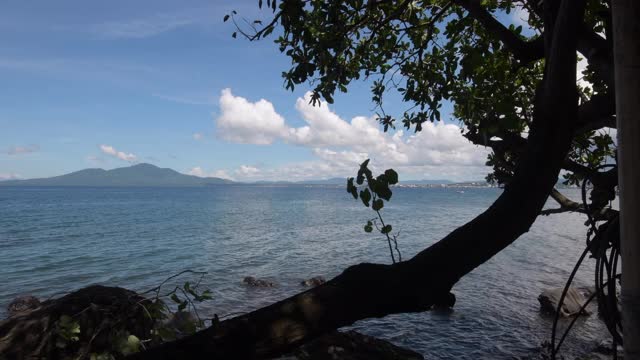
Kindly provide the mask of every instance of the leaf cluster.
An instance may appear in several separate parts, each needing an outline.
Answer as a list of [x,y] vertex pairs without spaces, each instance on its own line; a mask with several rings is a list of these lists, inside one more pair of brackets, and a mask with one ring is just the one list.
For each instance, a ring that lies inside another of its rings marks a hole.
[[[347,179],[347,192],[351,194],[356,201],[359,198],[366,207],[371,207],[378,217],[367,221],[364,227],[364,232],[372,233],[374,226],[384,235],[388,243],[392,260],[395,263],[394,247],[398,256],[398,260],[401,261],[401,254],[398,248],[397,239],[397,235],[390,235],[393,229],[392,225],[385,223],[380,212],[384,207],[385,201],[390,201],[392,194],[391,186],[397,184],[399,180],[397,172],[393,169],[389,169],[375,178],[368,166],[370,160],[366,159],[360,166],[359,170],[355,179],[352,177]],[[378,227],[377,220],[382,226]],[[357,187],[360,186],[361,190]]]

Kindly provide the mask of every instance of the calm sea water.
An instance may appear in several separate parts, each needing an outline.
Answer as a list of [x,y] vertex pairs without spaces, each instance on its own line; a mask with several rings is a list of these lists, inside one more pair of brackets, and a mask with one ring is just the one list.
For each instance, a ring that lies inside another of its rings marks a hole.
[[[351,198],[342,187],[308,187],[220,186],[201,188],[0,188],[0,317],[11,299],[22,294],[33,294],[41,298],[55,296],[94,283],[121,286],[140,291],[153,287],[169,276],[185,269],[208,271],[202,284],[213,291],[215,299],[200,308],[200,313],[221,315],[252,310],[301,291],[299,281],[319,274],[329,279],[351,264],[362,262],[390,263],[387,246],[381,237],[365,233],[361,228],[373,212]],[[530,357],[550,335],[551,318],[540,313],[537,297],[544,288],[562,286],[583,248],[585,235],[584,218],[575,213],[539,218],[531,230],[510,247],[460,281],[453,290],[458,299],[454,311],[396,315],[355,323],[354,328],[421,352],[429,359],[509,359]],[[404,188],[395,190],[392,200],[383,211],[386,221],[400,231],[399,243],[405,259],[410,257],[483,211],[499,195],[500,189],[427,189]],[[595,313],[579,321],[565,348],[565,354],[573,354],[591,348],[606,336],[606,330]],[[242,286],[242,279],[249,275],[273,280],[280,286],[270,289],[253,289]],[[578,285],[591,285],[592,267],[590,263],[578,275]],[[576,191],[568,191],[573,198],[579,197]],[[187,276],[178,281],[194,280]]]

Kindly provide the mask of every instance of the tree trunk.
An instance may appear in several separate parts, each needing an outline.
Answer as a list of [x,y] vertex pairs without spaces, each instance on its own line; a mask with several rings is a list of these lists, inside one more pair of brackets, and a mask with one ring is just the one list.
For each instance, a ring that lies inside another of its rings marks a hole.
[[618,149],[620,197],[620,219],[622,266],[622,315],[624,338],[624,358],[628,360],[640,360],[640,199],[640,129],[639,114],[640,108],[640,4],[637,0],[613,0],[613,27],[615,74],[615,88],[617,109]]
[[245,315],[225,321],[193,335],[132,356],[135,359],[163,359],[203,357],[245,359],[260,358],[281,354],[314,337],[364,318],[379,317],[395,313],[427,311],[432,305],[451,301],[449,291],[460,278],[491,258],[528,230],[540,212],[557,180],[560,168],[569,149],[577,119],[578,98],[576,91],[576,38],[582,22],[583,1],[564,0],[561,6],[546,10],[550,22],[546,21],[545,76],[538,89],[536,109],[527,147],[516,170],[514,178],[501,195],[485,212],[409,260],[392,265],[362,264],[350,267],[340,275],[323,285]]

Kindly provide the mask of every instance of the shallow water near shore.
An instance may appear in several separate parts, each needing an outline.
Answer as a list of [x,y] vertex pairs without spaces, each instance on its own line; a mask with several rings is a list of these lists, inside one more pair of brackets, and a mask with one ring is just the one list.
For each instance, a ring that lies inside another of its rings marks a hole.
[[[157,285],[169,276],[186,269],[207,271],[201,286],[212,290],[215,299],[199,308],[201,315],[208,316],[250,311],[301,291],[300,280],[318,275],[331,278],[350,265],[362,262],[390,263],[388,248],[382,237],[365,233],[362,227],[374,213],[350,197],[343,187],[299,186],[223,186],[197,188],[50,188],[0,187],[0,270],[3,280],[0,290],[0,317],[4,317],[6,304],[18,295],[31,294],[41,298],[59,295],[95,283],[144,291]],[[577,213],[538,218],[532,229],[504,251],[463,278],[453,289],[458,301],[453,310],[395,315],[357,322],[353,328],[423,353],[427,359],[503,359],[526,358],[537,352],[542,342],[550,338],[552,318],[540,313],[537,297],[544,288],[562,286],[584,247],[586,233],[585,218]],[[465,188],[463,192],[450,188],[395,188],[392,200],[383,210],[383,216],[399,234],[399,245],[406,260],[486,209],[502,191],[494,188]],[[563,348],[568,358],[591,348],[608,335],[596,313],[579,320]],[[246,275],[275,281],[279,286],[266,289],[248,288],[241,283]],[[588,259],[577,277],[577,285],[592,285],[593,264]],[[579,199],[578,190],[566,190],[568,196]],[[429,286],[416,277],[415,286]],[[195,279],[186,275],[182,281]]]

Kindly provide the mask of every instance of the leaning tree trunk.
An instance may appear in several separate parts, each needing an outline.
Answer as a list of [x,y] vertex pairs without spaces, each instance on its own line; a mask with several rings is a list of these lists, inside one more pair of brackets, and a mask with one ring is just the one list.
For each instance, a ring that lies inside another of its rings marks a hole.
[[350,267],[340,275],[323,285],[245,315],[222,322],[188,337],[133,355],[134,359],[213,358],[252,359],[281,354],[306,341],[331,330],[351,324],[361,319],[397,313],[425,311],[435,304],[449,300],[449,291],[460,278],[491,258],[528,230],[535,220],[557,180],[561,165],[570,147],[572,136],[577,119],[578,99],[576,91],[576,47],[578,30],[582,22],[584,1],[564,0],[561,5],[545,10],[545,76],[538,89],[535,106],[535,113],[526,150],[511,182],[488,210],[411,259],[394,265],[362,264]]
[[624,358],[630,360],[640,359],[640,223],[638,218],[640,213],[640,144],[640,74],[640,4],[637,0],[613,0],[613,28],[615,71],[615,88],[617,109],[618,149],[620,196],[620,217],[622,268],[622,314],[624,337]]

